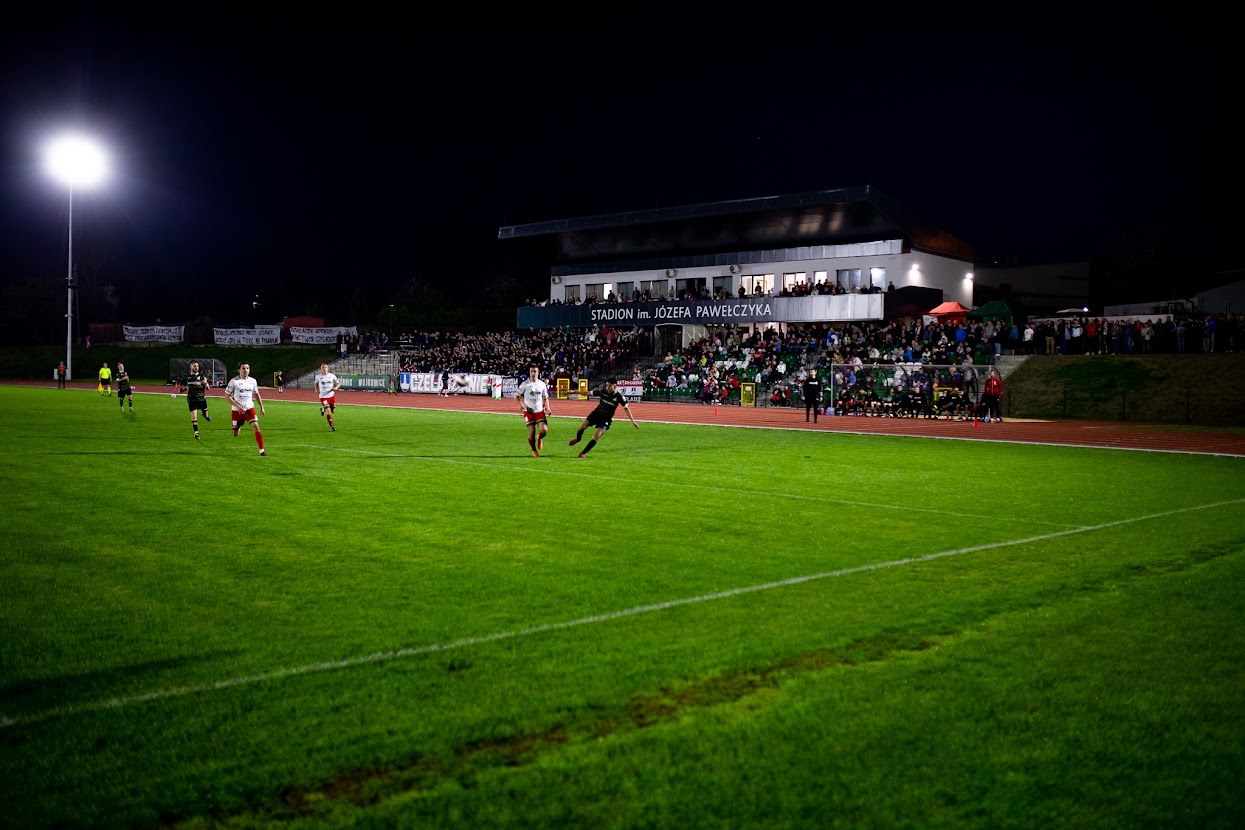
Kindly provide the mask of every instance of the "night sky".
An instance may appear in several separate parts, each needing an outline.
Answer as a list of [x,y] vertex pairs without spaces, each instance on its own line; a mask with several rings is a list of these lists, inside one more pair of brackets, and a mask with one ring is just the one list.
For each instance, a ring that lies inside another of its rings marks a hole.
[[372,312],[410,281],[444,283],[450,293],[467,297],[504,274],[531,281],[532,293],[547,291],[546,268],[519,260],[496,236],[500,225],[871,184],[999,261],[1044,262],[1091,258],[1118,246],[1156,239],[1222,257],[1238,226],[1241,73],[1235,51],[1216,46],[1228,23],[1205,21],[1196,37],[1163,21],[1013,21],[992,29],[883,20],[849,26],[826,20],[785,20],[773,28],[753,23],[722,35],[670,24],[572,33],[506,23],[504,35],[435,31],[400,19],[279,21],[218,15],[204,19],[61,14],[55,21],[8,10],[0,23],[3,117],[3,233],[0,285],[19,299],[46,282],[65,294],[67,196],[42,170],[41,141],[59,126],[82,126],[109,145],[116,174],[106,189],[74,198],[75,255],[92,319],[107,311],[131,323],[210,317],[218,323],[269,322],[311,312],[349,323],[353,310]]

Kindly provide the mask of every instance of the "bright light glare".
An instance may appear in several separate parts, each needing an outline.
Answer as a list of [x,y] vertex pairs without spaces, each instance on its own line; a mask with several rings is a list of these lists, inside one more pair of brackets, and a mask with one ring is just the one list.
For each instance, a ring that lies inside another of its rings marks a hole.
[[108,159],[101,147],[90,139],[76,135],[67,135],[55,139],[47,148],[45,158],[46,171],[58,181],[72,188],[88,188],[101,184],[108,174]]

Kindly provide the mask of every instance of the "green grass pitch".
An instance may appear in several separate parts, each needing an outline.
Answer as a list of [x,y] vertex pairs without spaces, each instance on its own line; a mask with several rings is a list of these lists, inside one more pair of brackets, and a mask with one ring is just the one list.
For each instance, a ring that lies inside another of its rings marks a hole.
[[259,458],[249,430],[233,438],[219,397],[200,441],[192,439],[184,398],[139,394],[133,415],[91,392],[0,388],[0,530],[0,825],[16,827],[874,827],[1241,827],[1245,818],[1245,458],[812,433],[619,422],[584,461],[565,445],[577,422],[555,417],[544,457],[531,459],[519,417],[341,405],[332,434],[314,405],[272,400],[262,424],[270,457]]

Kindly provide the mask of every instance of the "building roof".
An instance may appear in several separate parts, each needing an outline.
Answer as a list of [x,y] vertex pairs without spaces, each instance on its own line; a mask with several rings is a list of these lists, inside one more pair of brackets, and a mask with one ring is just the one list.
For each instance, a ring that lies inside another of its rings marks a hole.
[[821,245],[847,244],[901,238],[905,248],[972,261],[984,259],[982,253],[940,228],[922,220],[873,187],[866,186],[662,208],[500,227],[498,240],[515,240],[552,266],[626,260],[646,260]]

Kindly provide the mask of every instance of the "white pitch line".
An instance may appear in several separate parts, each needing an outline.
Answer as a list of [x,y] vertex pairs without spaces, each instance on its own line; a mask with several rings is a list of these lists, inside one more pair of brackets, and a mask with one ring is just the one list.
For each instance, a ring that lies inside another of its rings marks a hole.
[[92,712],[126,708],[155,701],[268,682],[298,676],[369,665],[580,627],[827,579],[920,563],[971,553],[1038,542],[1158,519],[1186,513],[1245,503],[1245,497],[1203,505],[1182,508],[1104,523],[1021,538],[937,552],[919,556],[855,566],[646,605],[559,622],[549,623],[422,646],[375,653],[364,656],[302,665],[258,674],[238,676],[202,684],[174,687],[76,705],[56,707],[27,715],[15,716],[0,715],[0,729],[35,724],[56,718]]

